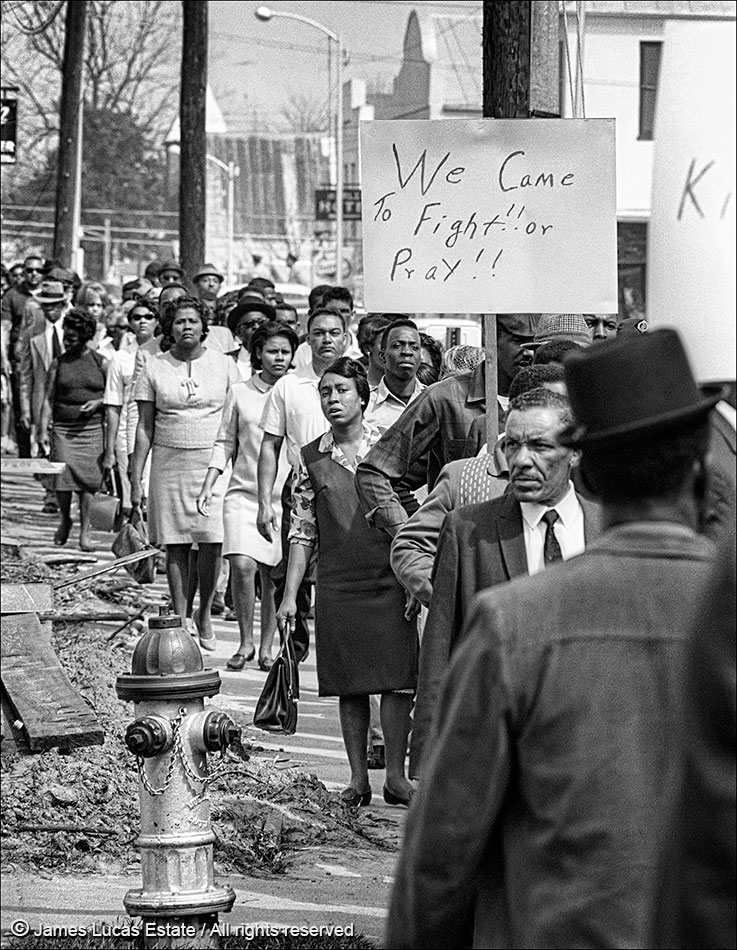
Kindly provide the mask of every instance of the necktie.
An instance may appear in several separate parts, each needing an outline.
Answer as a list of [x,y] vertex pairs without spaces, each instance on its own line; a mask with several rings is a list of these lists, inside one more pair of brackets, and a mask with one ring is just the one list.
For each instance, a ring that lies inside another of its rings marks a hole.
[[53,328],[52,333],[52,358],[55,359],[59,357],[62,352],[62,348],[60,343],[58,334],[56,328]]
[[546,530],[544,544],[544,563],[546,564],[562,560],[562,554],[560,546],[554,531],[554,525],[559,519],[558,513],[553,509],[546,511],[542,518],[546,525]]

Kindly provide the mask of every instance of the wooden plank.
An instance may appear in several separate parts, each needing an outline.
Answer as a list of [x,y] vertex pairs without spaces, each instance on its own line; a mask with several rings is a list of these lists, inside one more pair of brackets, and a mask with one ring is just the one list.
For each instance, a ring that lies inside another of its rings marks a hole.
[[47,459],[37,458],[33,459],[15,458],[3,458],[0,467],[0,475],[11,475],[60,474],[66,468],[66,464],[62,462],[52,462]]
[[104,743],[104,734],[94,714],[73,688],[51,645],[49,634],[34,614],[11,614],[0,618],[0,654],[2,658],[1,676],[3,685],[16,717],[23,722],[31,751],[40,751],[56,746],[67,748]]
[[0,614],[33,613],[53,610],[53,592],[50,584],[21,584],[4,582],[0,587]]
[[65,578],[52,586],[54,590],[60,589],[105,573],[115,570],[120,567],[130,564],[152,557],[156,556],[161,552],[156,548],[150,547],[118,558],[91,570]]

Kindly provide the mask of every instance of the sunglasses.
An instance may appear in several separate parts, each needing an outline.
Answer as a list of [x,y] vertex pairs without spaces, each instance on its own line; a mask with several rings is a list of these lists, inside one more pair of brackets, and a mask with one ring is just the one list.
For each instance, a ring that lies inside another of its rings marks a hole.
[[26,267],[25,270],[26,273],[43,273],[43,268],[34,268]]

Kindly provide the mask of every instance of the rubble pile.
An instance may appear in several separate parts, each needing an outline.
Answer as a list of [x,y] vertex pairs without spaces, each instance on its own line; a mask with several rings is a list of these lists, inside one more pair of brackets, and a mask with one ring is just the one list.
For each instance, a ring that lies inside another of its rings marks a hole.
[[[114,689],[117,675],[129,672],[135,637],[128,627],[126,638],[110,638],[111,625],[55,623],[51,641],[73,685],[97,715],[105,734],[104,745],[64,751],[54,749],[35,755],[3,751],[0,820],[5,871],[14,866],[39,872],[116,873],[138,869],[140,864],[135,842],[139,824],[138,780],[135,762],[123,743],[124,730],[132,717],[132,705],[119,700]],[[212,777],[207,787],[217,842],[215,852],[216,870],[221,873],[282,873],[288,868],[291,852],[323,844],[357,849],[368,845],[394,850],[398,844],[396,823],[376,818],[369,809],[349,813],[316,777],[294,768],[283,768],[285,763],[258,746],[260,734],[239,710],[227,710],[243,729],[243,745],[223,758],[213,757]],[[145,609],[146,590],[124,578],[109,578],[83,585],[63,588],[55,593],[55,608],[78,612],[96,602],[130,603],[131,609]],[[60,571],[26,558],[16,563],[11,557],[2,564],[2,580],[53,583]]]

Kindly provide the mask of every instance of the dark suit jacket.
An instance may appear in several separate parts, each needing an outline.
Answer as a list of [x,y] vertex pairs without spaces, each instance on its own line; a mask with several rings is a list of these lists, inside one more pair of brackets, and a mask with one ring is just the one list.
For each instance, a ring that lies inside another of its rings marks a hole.
[[[419,678],[410,749],[410,776],[417,777],[422,753],[449,661],[474,596],[482,590],[504,583],[515,577],[527,574],[527,561],[520,504],[510,492],[490,501],[449,512],[441,530],[433,573],[433,595],[421,645]],[[600,507],[578,496],[584,515],[584,529],[587,545],[601,534]]]
[[[677,789],[679,721],[684,694],[682,668],[687,637],[712,566],[713,548],[707,540],[680,526],[654,523],[621,525],[607,531],[581,555],[532,577],[521,577],[477,597],[449,665],[419,787],[408,816],[402,856],[396,870],[384,947],[575,948],[648,947],[648,917],[670,798]],[[713,824],[725,813],[714,808]],[[707,941],[713,931],[701,930]]]

